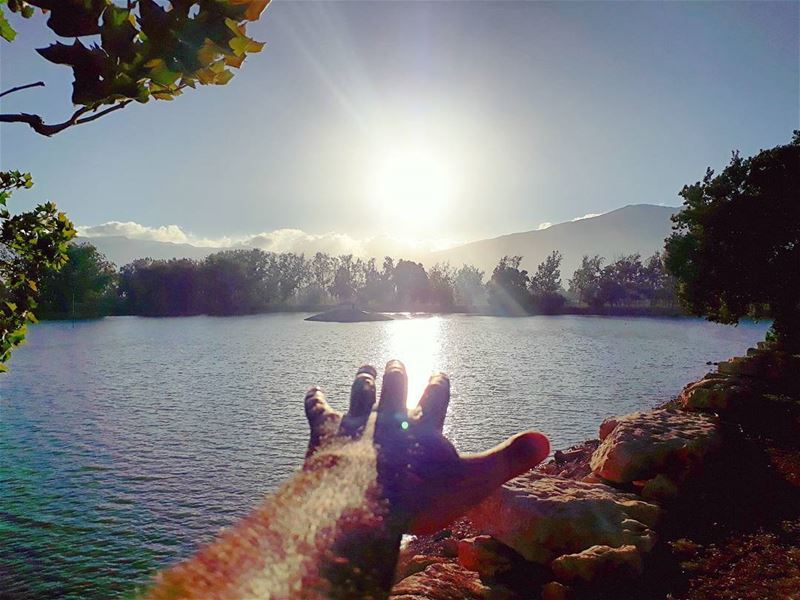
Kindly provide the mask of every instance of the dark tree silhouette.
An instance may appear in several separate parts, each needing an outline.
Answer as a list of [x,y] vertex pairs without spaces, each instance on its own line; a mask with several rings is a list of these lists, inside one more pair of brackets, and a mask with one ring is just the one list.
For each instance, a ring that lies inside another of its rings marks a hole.
[[113,312],[116,302],[114,285],[117,273],[116,267],[92,245],[87,243],[70,244],[67,250],[68,261],[60,271],[50,271],[44,278],[41,285],[38,312],[40,318],[93,318],[105,316]]
[[531,299],[528,290],[529,279],[527,270],[520,270],[522,256],[503,256],[495,268],[488,284],[488,297],[490,305],[495,312],[508,315],[522,315],[527,313],[530,307]]
[[795,131],[792,143],[763,151],[745,160],[736,151],[727,167],[716,177],[710,168],[702,181],[684,187],[680,194],[684,199],[684,209],[673,217],[675,232],[666,240],[667,267],[677,277],[679,297],[689,311],[717,322],[736,323],[755,306],[767,305],[774,320],[772,334],[780,343],[800,348],[800,132]]

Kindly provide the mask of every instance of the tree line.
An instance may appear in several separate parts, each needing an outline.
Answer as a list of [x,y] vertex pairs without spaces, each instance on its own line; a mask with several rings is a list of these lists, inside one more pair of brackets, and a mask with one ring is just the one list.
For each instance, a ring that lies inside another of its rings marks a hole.
[[275,253],[254,249],[235,249],[213,253],[203,260],[179,259],[165,260],[139,259],[118,269],[92,245],[85,242],[73,244],[68,248],[69,261],[61,271],[50,273],[42,283],[38,314],[43,318],[92,318],[111,314],[151,316],[228,315],[252,314],[282,309],[311,309],[343,303],[381,311],[467,311],[509,315],[564,312],[568,307],[675,307],[674,280],[666,273],[660,252],[643,261],[639,255],[622,257],[604,267],[602,256],[586,256],[564,290],[560,274],[561,254],[554,250],[531,274],[521,268],[522,256],[503,256],[487,281],[483,271],[469,264],[456,268],[441,262],[426,269],[421,263],[386,256],[382,263],[349,255],[335,256],[319,252],[310,257],[293,253]]

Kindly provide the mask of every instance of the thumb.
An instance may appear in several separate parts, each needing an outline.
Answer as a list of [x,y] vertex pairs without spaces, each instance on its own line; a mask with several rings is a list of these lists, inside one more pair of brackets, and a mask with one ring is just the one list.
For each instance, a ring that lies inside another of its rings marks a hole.
[[418,534],[430,534],[461,516],[488,496],[506,481],[523,473],[536,466],[548,456],[550,446],[547,437],[537,432],[526,432],[514,436],[490,450],[479,454],[465,455],[459,458],[459,468],[453,470],[452,477],[442,482],[435,501],[428,503],[423,510],[416,511],[411,523],[411,532]]
[[479,454],[465,455],[461,458],[463,473],[461,485],[466,493],[477,498],[476,503],[483,499],[508,480],[526,472],[540,463],[548,456],[550,450],[549,439],[541,433],[531,431],[515,435],[491,449]]

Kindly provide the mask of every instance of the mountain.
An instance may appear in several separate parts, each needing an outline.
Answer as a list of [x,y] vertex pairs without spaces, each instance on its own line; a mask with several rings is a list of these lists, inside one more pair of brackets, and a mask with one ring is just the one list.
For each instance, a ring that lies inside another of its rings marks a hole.
[[[676,208],[642,204],[628,206],[597,216],[553,225],[545,229],[512,234],[473,242],[432,253],[414,256],[410,253],[393,252],[394,258],[408,258],[421,261],[427,266],[447,260],[455,268],[465,263],[477,266],[485,271],[488,277],[500,258],[505,255],[522,255],[524,267],[531,271],[553,250],[559,250],[563,256],[561,271],[564,285],[578,266],[584,254],[599,254],[609,260],[621,255],[638,252],[645,257],[662,248],[671,228],[670,216],[680,209]],[[173,243],[129,238],[122,236],[97,236],[78,239],[91,242],[114,264],[122,266],[138,258],[148,257],[156,259],[186,258],[201,259],[223,248],[200,247],[185,243]]]
[[83,237],[79,236],[76,241],[81,242],[88,242],[92,244],[105,255],[107,259],[119,267],[129,263],[139,258],[167,259],[178,258],[186,258],[201,259],[222,248],[200,247],[184,243],[163,242],[150,240],[133,239],[122,236],[101,236]]
[[505,255],[523,255],[523,266],[531,272],[553,250],[559,250],[563,256],[561,268],[562,280],[564,285],[578,267],[584,254],[604,256],[609,261],[621,255],[639,253],[645,257],[663,248],[664,240],[671,232],[671,217],[680,208],[641,204],[631,205],[597,216],[553,225],[545,229],[512,234],[474,242],[432,253],[425,264],[432,264],[439,261],[447,261],[455,268],[465,263],[474,265],[484,270],[488,278],[500,258]]

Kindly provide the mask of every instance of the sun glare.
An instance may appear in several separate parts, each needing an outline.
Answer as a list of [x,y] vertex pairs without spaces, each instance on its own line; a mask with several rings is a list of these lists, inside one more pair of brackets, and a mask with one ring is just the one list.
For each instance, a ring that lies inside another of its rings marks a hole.
[[407,403],[409,408],[416,406],[419,399],[426,387],[430,376],[435,371],[442,370],[440,351],[441,347],[441,319],[437,317],[405,319],[397,320],[388,324],[388,355],[392,358],[398,358],[405,364],[408,376],[408,396]]
[[410,146],[386,152],[378,157],[372,175],[369,196],[377,212],[401,235],[413,235],[421,231],[427,232],[441,227],[440,219],[444,218],[455,193],[455,180],[447,161],[432,149],[421,146]]

